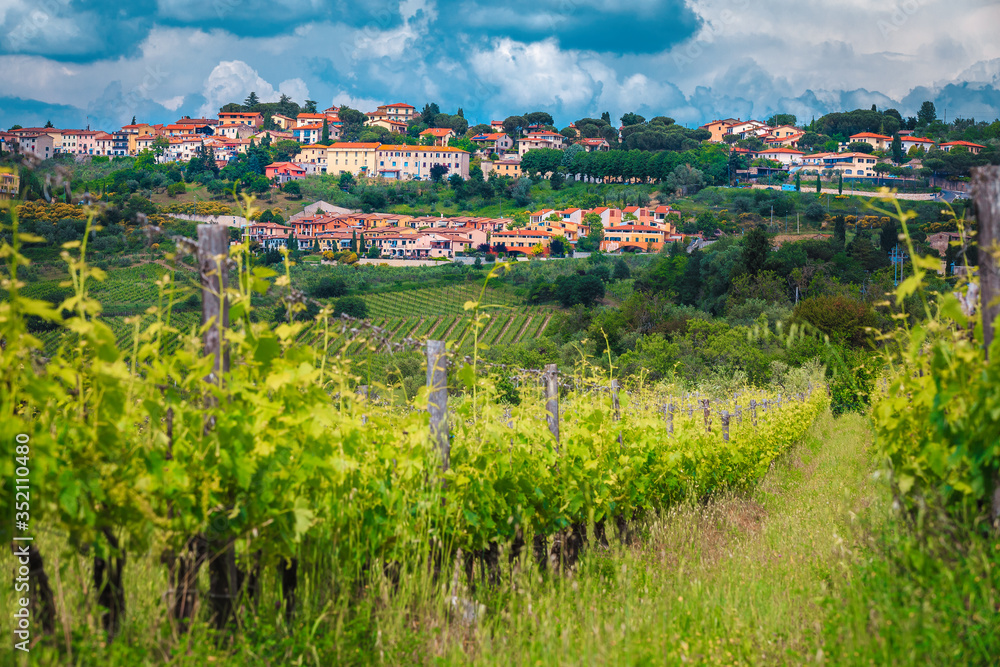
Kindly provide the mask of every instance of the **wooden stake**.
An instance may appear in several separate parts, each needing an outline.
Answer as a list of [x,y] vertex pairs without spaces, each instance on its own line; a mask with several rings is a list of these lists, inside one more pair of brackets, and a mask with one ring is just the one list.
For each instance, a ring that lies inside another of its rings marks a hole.
[[[613,417],[615,421],[620,421],[619,383],[618,379],[611,379],[611,392],[613,412]],[[620,447],[623,445],[621,432],[619,430],[617,438]]]
[[730,414],[728,411],[724,411],[721,413],[722,435],[724,442],[729,442],[730,436],[729,429],[730,431]]
[[546,395],[546,406],[547,418],[549,429],[555,439],[556,445],[556,452],[559,453],[559,410],[558,397],[557,368],[557,364],[549,364],[545,366],[544,376]]
[[997,254],[1000,249],[1000,192],[1000,166],[985,166],[972,169],[971,186],[970,190],[975,204],[978,227],[977,237],[979,265],[979,279],[981,295],[984,344],[988,359],[989,349],[994,337],[994,320],[1000,312],[1000,272]]
[[450,455],[449,429],[447,419],[447,360],[444,341],[427,340],[427,365],[426,380],[429,391],[428,398],[428,409],[430,416],[430,428],[432,442],[440,452],[442,471],[447,471],[449,467]]
[[229,313],[225,292],[228,287],[228,256],[229,240],[228,227],[211,224],[197,225],[198,240],[197,254],[202,292],[202,324],[215,323],[204,332],[203,341],[205,354],[213,356],[215,360],[212,375],[207,379],[216,384],[221,384],[221,376],[229,370],[229,360],[228,347],[225,343],[224,334],[229,325]]

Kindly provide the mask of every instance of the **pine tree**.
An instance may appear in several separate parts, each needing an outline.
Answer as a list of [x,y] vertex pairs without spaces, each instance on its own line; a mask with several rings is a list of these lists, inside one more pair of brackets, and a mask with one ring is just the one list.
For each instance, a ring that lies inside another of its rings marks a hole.
[[356,231],[352,231],[352,238],[350,248],[351,252],[358,253],[359,249],[357,233]]
[[324,118],[322,129],[321,139],[320,143],[326,145],[330,145],[330,136],[329,123],[327,118]]
[[841,173],[839,174],[838,187],[838,194],[841,195],[843,194],[843,174]]
[[821,180],[819,175],[817,175],[816,186],[816,192],[820,194],[822,189],[821,184]]
[[795,188],[797,192],[801,192],[801,174],[797,172],[795,178]]
[[133,115],[132,119],[131,120],[131,124],[134,125],[136,124],[136,116]]

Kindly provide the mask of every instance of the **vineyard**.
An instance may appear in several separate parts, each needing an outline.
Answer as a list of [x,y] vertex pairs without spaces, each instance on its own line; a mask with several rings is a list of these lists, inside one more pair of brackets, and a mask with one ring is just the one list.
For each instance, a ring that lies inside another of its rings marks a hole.
[[[433,315],[460,315],[465,313],[465,304],[470,301],[478,302],[480,298],[481,286],[474,284],[460,284],[446,287],[370,294],[364,296],[370,316],[379,317],[422,316]],[[517,308],[523,306],[524,301],[507,290],[488,289],[483,299],[483,304]]]

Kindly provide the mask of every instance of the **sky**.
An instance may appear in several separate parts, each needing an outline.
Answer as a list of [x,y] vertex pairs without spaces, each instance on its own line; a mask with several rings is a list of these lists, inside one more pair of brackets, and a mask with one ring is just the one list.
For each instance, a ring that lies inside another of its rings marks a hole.
[[343,103],[367,112],[384,103],[437,104],[448,114],[461,108],[472,124],[535,110],[550,111],[559,127],[608,110],[615,121],[630,110],[648,117],[665,114],[690,127],[723,117],[764,119],[776,112],[795,114],[801,123],[828,112],[878,106],[914,116],[922,101],[933,100],[940,116],[993,120],[1000,117],[1000,4],[995,0],[904,0],[900,2],[805,0],[509,0],[501,4],[484,0],[325,1],[321,0],[0,0],[0,127],[40,125],[50,119],[57,127],[113,130],[135,117],[141,122],[171,122],[182,116],[213,116],[225,102],[242,101],[253,90],[262,101],[276,101],[283,92],[298,102],[316,100],[320,109]]

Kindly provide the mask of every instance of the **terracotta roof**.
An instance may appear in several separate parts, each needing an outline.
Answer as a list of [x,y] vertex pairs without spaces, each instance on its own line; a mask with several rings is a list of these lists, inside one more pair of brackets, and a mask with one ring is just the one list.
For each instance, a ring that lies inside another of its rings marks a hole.
[[550,237],[556,235],[552,233],[539,230],[531,230],[517,229],[519,230],[501,231],[493,233],[493,238],[500,236],[531,236]]
[[625,224],[621,225],[608,227],[604,230],[605,232],[616,231],[632,231],[647,232],[664,233],[664,230],[656,227],[644,225],[630,225]]
[[454,134],[454,131],[450,128],[428,128],[421,132],[420,135],[424,135],[445,136],[450,133]]
[[873,138],[887,140],[891,140],[892,138],[887,136],[874,133],[866,132],[856,134],[850,136],[850,139],[861,138]]
[[422,146],[402,145],[378,145],[378,150],[383,151],[402,151],[435,152],[448,152],[469,154],[468,152],[454,147]]
[[351,149],[366,148],[377,149],[382,145],[378,143],[345,142],[336,142],[328,147],[328,149],[335,148],[346,148]]
[[987,147],[986,146],[973,143],[962,140],[958,141],[954,141],[940,144],[938,145],[942,147],[947,146],[955,146],[974,147],[982,149]]
[[416,108],[411,105],[403,103],[396,103],[392,104],[384,105],[385,108]]
[[803,155],[805,152],[783,147],[774,148],[764,149],[757,152],[760,154],[771,153],[775,153],[794,154]]

